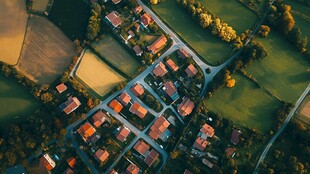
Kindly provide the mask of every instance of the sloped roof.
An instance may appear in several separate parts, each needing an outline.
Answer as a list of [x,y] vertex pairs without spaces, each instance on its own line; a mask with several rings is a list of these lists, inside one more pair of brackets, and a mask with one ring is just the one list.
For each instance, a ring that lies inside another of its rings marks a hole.
[[129,89],[131,90],[131,91],[134,95],[139,96],[143,94],[144,93],[144,89],[143,86],[138,83],[137,83]]
[[164,90],[170,97],[175,93],[177,92],[177,88],[175,86],[171,81],[168,81],[163,84],[164,88]]
[[106,150],[104,150],[100,149],[96,151],[94,155],[95,158],[100,162],[104,162],[108,159],[109,155],[108,151]]
[[193,146],[199,150],[202,151],[205,149],[208,144],[208,141],[200,137],[197,137],[197,138]]
[[140,170],[140,168],[134,164],[133,163],[129,163],[131,164],[126,168],[126,174],[138,174]]
[[162,62],[159,62],[155,67],[153,71],[151,72],[153,72],[155,76],[162,77],[168,72],[165,66]]
[[94,127],[88,122],[84,123],[83,125],[79,127],[78,131],[80,135],[81,135],[84,140],[88,140],[86,139],[93,135],[96,131]]
[[115,11],[113,11],[104,17],[107,19],[108,19],[108,21],[114,26],[112,27],[116,27],[122,23],[122,21],[119,16],[117,12]]
[[56,87],[57,91],[60,93],[64,92],[67,88],[67,86],[63,83],[62,83],[57,86]]
[[180,48],[177,52],[177,53],[181,58],[185,58],[189,57],[189,54],[182,48]]
[[140,18],[141,23],[146,27],[147,26],[152,22],[152,19],[150,15],[146,13],[144,13]]
[[240,139],[239,139],[241,134],[243,133],[239,130],[233,129],[231,136],[231,142],[235,145],[237,145],[239,143]]
[[145,156],[149,149],[151,147],[143,141],[141,140],[140,140],[134,145],[134,149],[138,152],[143,156]]
[[134,114],[135,114],[141,118],[144,118],[147,113],[147,110],[140,105],[139,103],[135,102],[134,102],[130,108],[129,111]]
[[198,72],[198,70],[193,66],[195,65],[191,64],[185,69],[185,71],[188,75],[188,76],[192,77],[195,76]]
[[157,160],[159,155],[158,152],[157,152],[153,149],[152,149],[148,156],[144,159],[144,161],[149,167]]
[[149,136],[155,140],[157,140],[164,131],[166,131],[170,124],[169,121],[168,121],[162,116],[160,116],[154,123],[151,127],[150,129]]
[[48,171],[51,171],[56,165],[55,161],[48,155],[50,154],[44,154],[39,160],[40,164]]
[[151,45],[147,47],[149,51],[150,51],[154,54],[158,52],[166,43],[167,42],[167,38],[163,35],[161,36]]
[[166,62],[166,64],[169,68],[170,70],[174,71],[174,72],[178,70],[179,68],[172,59],[168,59]]
[[204,124],[200,130],[200,131],[209,137],[213,137],[214,133],[214,128],[207,124]]
[[123,106],[116,100],[115,99],[111,101],[109,105],[111,109],[112,108],[116,113],[118,113],[122,110]]
[[130,102],[131,98],[126,92],[122,92],[120,96],[119,95],[118,99],[123,105],[126,105]]
[[127,127],[123,127],[116,135],[116,137],[118,140],[122,142],[126,140],[125,139],[129,136],[130,132],[130,131]]
[[133,49],[136,54],[137,55],[142,54],[140,53],[144,53],[143,52],[139,45],[135,45],[133,48]]
[[185,97],[185,98],[182,102],[178,107],[178,113],[182,116],[186,116],[190,114],[195,106],[194,104],[189,98]]
[[99,111],[95,113],[92,118],[92,122],[94,126],[98,128],[99,127],[106,121],[106,117],[105,113],[101,112],[103,111]]
[[74,168],[74,166],[76,163],[76,158],[72,157],[71,157],[66,160],[66,161],[71,168]]
[[79,100],[78,101],[77,97],[71,97],[71,95],[65,103],[64,101],[65,108],[62,110],[67,114],[69,114],[79,107],[81,104]]

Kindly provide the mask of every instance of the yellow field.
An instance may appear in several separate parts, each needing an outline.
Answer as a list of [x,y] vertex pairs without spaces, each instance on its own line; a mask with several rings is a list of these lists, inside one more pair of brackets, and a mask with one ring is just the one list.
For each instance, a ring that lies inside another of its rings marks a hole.
[[300,106],[298,111],[297,113],[300,119],[304,121],[305,122],[310,125],[310,95],[308,95],[304,100]]
[[33,10],[45,12],[46,10],[46,8],[48,4],[49,0],[34,0],[32,6],[32,8]]
[[101,96],[103,96],[113,89],[116,85],[117,84],[123,81],[125,81],[125,78],[117,73],[101,60],[94,54],[91,51],[87,50],[84,55],[77,70],[76,75],[85,83],[97,93]]
[[0,61],[13,65],[17,63],[21,50],[24,38],[24,34],[25,34],[28,16],[26,9],[25,0],[0,0]]

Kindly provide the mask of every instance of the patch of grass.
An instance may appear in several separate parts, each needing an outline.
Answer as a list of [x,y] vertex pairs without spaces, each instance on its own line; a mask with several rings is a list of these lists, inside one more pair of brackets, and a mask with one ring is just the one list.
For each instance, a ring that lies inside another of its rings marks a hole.
[[284,101],[294,103],[299,97],[309,83],[310,71],[309,73],[310,62],[296,50],[296,48],[292,45],[279,34],[275,32],[271,32],[267,39],[258,39],[264,45],[267,50],[269,55],[263,59],[255,62],[246,69],[248,73],[253,75],[260,84],[267,89]]
[[183,9],[177,4],[176,0],[165,0],[154,6],[151,8],[186,42],[207,62],[211,64],[218,64],[226,60],[231,54],[233,49],[226,43],[215,36],[211,34],[211,32],[202,28],[194,19],[192,19],[191,15]]
[[250,128],[254,128],[262,132],[267,132],[271,127],[275,118],[275,111],[281,104],[281,102],[266,93],[252,82],[244,77],[238,74],[231,75],[236,81],[236,86],[232,88],[224,88],[214,94],[210,99],[205,100],[207,108],[225,118],[232,120],[238,124]]

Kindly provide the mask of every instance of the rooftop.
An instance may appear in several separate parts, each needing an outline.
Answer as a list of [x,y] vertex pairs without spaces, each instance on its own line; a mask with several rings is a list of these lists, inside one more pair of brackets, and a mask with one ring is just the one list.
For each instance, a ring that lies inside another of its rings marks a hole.
[[134,164],[132,163],[127,167],[126,172],[126,174],[139,174],[140,168]]
[[239,139],[241,134],[243,133],[239,130],[233,129],[231,136],[231,142],[235,145],[237,145],[239,143],[240,139]]
[[144,159],[144,161],[149,167],[157,160],[159,155],[158,152],[157,152],[153,149],[152,149],[148,156]]
[[93,116],[91,120],[92,120],[93,125],[97,128],[101,126],[106,120],[106,117],[105,112],[104,114],[101,110],[97,112],[93,115]]
[[150,51],[154,54],[158,52],[166,43],[167,42],[167,38],[163,35],[161,36],[151,45],[147,47],[149,51]]
[[131,90],[131,91],[134,95],[139,96],[143,94],[144,93],[144,89],[143,86],[138,83],[137,83],[129,89]]
[[198,70],[193,66],[195,65],[191,64],[185,69],[185,72],[189,75],[187,76],[194,77],[198,72]]
[[197,137],[197,138],[193,146],[199,150],[201,151],[205,151],[204,150],[208,144],[208,141],[200,137]]
[[152,22],[152,19],[150,15],[146,13],[144,13],[140,18],[140,20],[143,26],[146,27]]
[[145,141],[140,140],[134,145],[134,149],[143,156],[145,156],[149,149],[150,148],[149,145],[144,142]]
[[112,12],[105,16],[105,18],[114,26],[112,27],[116,27],[119,26],[122,22],[122,21],[119,16],[119,15],[116,11],[112,11]]
[[122,110],[123,106],[116,100],[115,99],[111,101],[109,105],[111,109],[112,108],[116,113],[118,113]]
[[131,98],[126,92],[122,92],[120,96],[118,97],[118,101],[120,101],[123,105],[127,106],[126,105],[130,102]]
[[100,149],[96,151],[94,155],[95,158],[100,162],[104,162],[108,159],[109,155],[108,151],[106,150],[104,150]]
[[140,105],[139,103],[135,102],[131,105],[131,106],[129,110],[130,112],[137,115],[138,117],[143,118],[144,118],[147,113],[147,110]]
[[162,77],[168,72],[165,66],[162,62],[159,62],[155,67],[153,71],[152,71],[154,75],[158,77]]
[[149,136],[155,140],[157,140],[164,131],[166,131],[170,124],[163,116],[160,116],[154,123],[151,127],[150,129]]
[[79,100],[78,101],[77,97],[72,97],[70,96],[67,101],[63,103],[64,107],[63,110],[67,115],[69,114],[78,108],[81,104]]
[[60,93],[64,92],[67,88],[67,86],[63,83],[62,83],[57,86],[56,87],[57,91]]
[[174,84],[170,81],[168,81],[164,83],[163,86],[164,86],[163,88],[166,93],[171,97],[173,101],[179,98],[179,95],[177,93],[177,89]]
[[181,104],[178,107],[178,113],[182,116],[186,116],[190,114],[191,114],[192,111],[194,107],[195,107],[194,102],[192,102],[189,98],[185,97]]
[[56,165],[55,161],[48,155],[50,154],[45,154],[39,159],[40,165],[42,165],[47,171],[51,171]]
[[130,134],[130,130],[126,127],[122,127],[122,129],[120,129],[120,130],[116,135],[116,137],[119,141],[124,142],[129,135]]
[[214,133],[214,128],[207,124],[204,124],[200,130],[200,131],[209,137],[213,137]]
[[184,59],[185,58],[189,57],[189,54],[182,48],[180,48],[177,52],[177,53],[179,56],[179,57]]
[[179,68],[172,59],[168,59],[166,62],[166,64],[169,68],[170,70],[174,71],[174,72],[178,70]]
[[95,128],[88,122],[85,123],[81,126],[79,127],[78,132],[82,137],[84,140],[85,141],[96,132]]

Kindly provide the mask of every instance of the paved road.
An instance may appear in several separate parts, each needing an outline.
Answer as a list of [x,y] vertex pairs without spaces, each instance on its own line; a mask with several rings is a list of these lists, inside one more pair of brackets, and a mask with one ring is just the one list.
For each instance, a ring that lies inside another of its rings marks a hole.
[[286,127],[289,122],[294,115],[294,114],[301,103],[305,97],[306,97],[310,90],[310,82],[309,84],[303,93],[297,101],[294,108],[293,108],[284,122],[281,127],[272,138],[265,148],[258,161],[255,169],[253,173],[253,174],[257,174],[259,171],[259,166],[261,163],[265,158],[270,148],[279,135],[281,134]]

